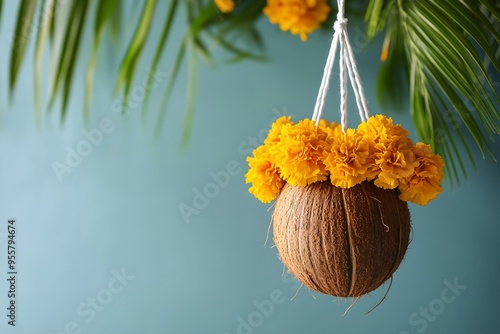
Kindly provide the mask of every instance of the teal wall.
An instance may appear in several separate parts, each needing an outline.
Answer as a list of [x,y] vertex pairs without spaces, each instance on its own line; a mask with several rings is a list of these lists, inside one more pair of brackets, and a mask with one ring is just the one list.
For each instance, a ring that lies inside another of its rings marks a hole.
[[[413,229],[412,242],[385,301],[369,315],[363,315],[381,300],[388,285],[357,301],[345,316],[341,316],[351,303],[304,289],[296,293],[298,282],[285,273],[271,241],[264,245],[271,214],[269,205],[263,205],[247,193],[245,157],[275,117],[287,113],[297,120],[311,116],[330,40],[330,32],[317,32],[306,44],[262,20],[259,24],[266,43],[269,61],[210,67],[201,61],[192,138],[185,151],[180,150],[186,84],[184,67],[171,98],[162,137],[155,143],[152,138],[155,120],[175,52],[184,31],[183,15],[177,19],[169,48],[158,73],[146,122],[141,122],[139,107],[133,107],[125,118],[116,113],[116,97],[112,96],[116,71],[126,45],[122,41],[116,49],[109,42],[100,52],[91,116],[87,126],[82,119],[83,77],[88,57],[79,58],[79,72],[65,124],[60,127],[58,110],[43,115],[40,128],[34,123],[32,48],[28,53],[11,105],[7,93],[9,41],[17,5],[5,0],[0,39],[0,277],[6,277],[7,220],[13,216],[17,221],[18,280],[17,327],[7,326],[7,280],[0,280],[0,332],[25,334],[88,333],[102,334],[295,333],[441,333],[491,333],[498,329],[499,220],[498,207],[499,165],[476,154],[477,173],[469,166],[469,180],[453,190],[447,183],[440,197],[425,207],[411,205]],[[381,110],[375,99],[375,81],[381,42],[365,43],[361,21],[351,20],[348,25],[372,115],[385,112],[413,132],[411,119],[406,109],[399,112]],[[66,163],[68,152],[79,149],[92,151],[80,160],[72,157],[73,168],[59,179],[53,169],[54,162]],[[140,92],[155,45],[150,43],[137,71],[136,102],[141,102]],[[337,81],[334,74],[325,116],[331,120],[339,121]],[[137,11],[129,9],[124,35],[132,33]],[[210,185],[214,174],[230,176],[217,189]],[[182,216],[180,208],[192,207],[197,200],[198,210],[187,218]],[[207,187],[215,194],[204,202],[195,195]],[[358,121],[355,103],[350,103],[351,126]],[[86,132],[97,144],[86,146]],[[42,93],[48,94],[48,69]],[[168,3],[162,2],[158,15],[164,14]],[[153,28],[156,39],[160,33],[158,21]],[[491,145],[500,158],[500,144]],[[51,65],[47,54],[45,68]]]

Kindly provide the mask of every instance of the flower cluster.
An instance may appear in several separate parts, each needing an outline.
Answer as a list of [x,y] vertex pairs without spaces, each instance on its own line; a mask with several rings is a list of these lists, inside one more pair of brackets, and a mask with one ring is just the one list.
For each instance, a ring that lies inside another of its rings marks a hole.
[[235,6],[235,4],[233,0],[214,0],[214,2],[219,10],[223,13],[229,13],[233,11]]
[[348,129],[344,133],[338,124],[321,120],[318,126],[312,120],[304,119],[296,124],[291,121],[290,117],[281,117],[273,124],[263,145],[253,151],[253,156],[247,158],[249,168],[245,181],[252,184],[248,191],[264,203],[271,202],[279,193],[286,182],[292,185],[305,186],[314,182],[328,180],[335,186],[342,188],[350,188],[365,181],[372,182],[379,187],[386,189],[398,189],[401,200],[423,205],[436,198],[442,190],[440,185],[443,178],[443,162],[440,156],[432,153],[430,146],[423,143],[414,144],[408,136],[408,131],[398,125],[393,125],[392,119],[381,115],[375,115],[359,125],[357,129]]
[[[295,35],[299,35],[302,41],[306,41],[308,34],[319,28],[320,24],[326,20],[331,9],[326,0],[267,0],[266,5],[263,10],[264,13],[272,24],[278,24],[281,31],[289,31]],[[229,13],[234,10],[235,4],[233,0],[214,0],[217,7],[222,13]]]
[[322,22],[326,20],[330,11],[330,7],[326,0],[268,0],[266,6],[263,11],[271,23],[278,24],[282,31],[289,31],[295,35],[299,35],[302,41],[307,41],[307,35],[318,28]]

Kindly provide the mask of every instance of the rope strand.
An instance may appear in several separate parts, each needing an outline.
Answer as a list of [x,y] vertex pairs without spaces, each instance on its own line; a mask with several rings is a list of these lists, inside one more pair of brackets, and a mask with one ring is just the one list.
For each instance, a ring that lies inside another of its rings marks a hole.
[[314,121],[318,124],[321,118],[322,112],[323,114],[324,103],[333,67],[335,58],[336,50],[338,43],[339,36],[336,32],[333,37],[329,53],[324,70],[322,81],[320,86],[312,119]]
[[347,123],[347,80],[346,73],[347,61],[348,57],[346,57],[346,52],[344,40],[343,31],[340,24],[338,24],[335,29],[339,29],[340,37],[340,55],[339,66],[340,88],[340,105],[341,119],[342,129],[344,133],[347,131],[348,124]]
[[368,109],[366,100],[357,68],[353,51],[348,38],[346,26],[348,20],[344,17],[345,5],[345,0],[337,0],[338,8],[337,19],[334,25],[334,33],[325,66],[322,79],[318,93],[312,119],[318,125],[322,117],[326,96],[328,89],[335,59],[337,48],[337,44],[340,44],[339,74],[340,78],[340,108],[342,129],[345,133],[347,126],[347,75],[353,88],[361,121],[366,121],[369,117]]
[[[362,116],[361,119],[365,121],[369,119],[369,115],[366,98],[365,99],[364,91],[359,74],[357,67],[356,62],[352,48],[348,38],[347,31],[344,31],[345,39],[346,39],[345,43],[349,56],[350,61],[349,62],[353,72],[355,80],[351,80],[352,85],[353,84],[353,89],[359,93],[360,99],[360,103],[358,103],[358,109],[363,110],[364,116],[364,120]],[[356,85],[356,88],[354,88],[354,85]]]

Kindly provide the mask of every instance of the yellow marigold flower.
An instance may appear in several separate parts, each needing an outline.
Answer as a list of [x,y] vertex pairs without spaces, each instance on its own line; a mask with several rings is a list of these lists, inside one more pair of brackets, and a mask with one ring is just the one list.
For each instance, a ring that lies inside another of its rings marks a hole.
[[369,154],[369,145],[362,135],[357,134],[353,129],[348,129],[345,134],[341,133],[334,137],[332,144],[331,151],[324,155],[323,161],[327,169],[330,173],[330,179],[333,185],[343,188],[350,188],[366,180],[366,173],[368,168],[367,161]]
[[379,154],[375,162],[380,171],[379,172],[374,182],[378,186],[385,189],[395,189],[399,184],[401,179],[409,176],[413,173],[415,168],[419,163],[415,161],[415,157],[411,149],[403,145],[392,145],[387,147],[385,151]]
[[266,6],[263,10],[264,14],[268,17],[270,22],[274,24],[279,24],[280,29],[283,31],[289,31],[295,35],[299,35],[302,41],[307,41],[307,35],[318,28],[320,24],[326,20],[329,12],[330,12],[330,7],[326,0],[268,0]]
[[410,176],[418,164],[415,160],[415,156],[412,150],[413,144],[410,138],[408,138],[408,131],[399,125],[393,125],[391,118],[386,118],[383,114],[368,118],[368,122],[364,122],[359,125],[357,130],[359,134],[363,136],[370,146],[370,155],[367,161],[370,167],[367,172],[367,180],[375,179],[375,185],[387,189],[393,189],[397,187],[400,179]]
[[324,150],[328,148],[327,139],[327,134],[314,124],[313,120],[305,119],[296,124],[286,124],[281,128],[282,132],[279,140],[270,150],[271,157],[280,171],[281,177],[287,182],[292,185],[296,185],[305,186],[317,181],[323,181],[327,179],[327,172],[324,165],[321,160]]
[[264,141],[264,145],[269,146],[269,147],[275,144],[279,141],[279,135],[280,137],[282,127],[287,124],[294,124],[291,120],[290,116],[283,116],[279,118],[272,124],[272,125],[270,130],[265,140]]
[[382,115],[371,116],[366,122],[359,123],[357,130],[359,134],[372,138],[375,144],[387,145],[393,142],[400,142],[412,147],[413,145],[411,141],[408,137],[409,134],[408,131],[398,124],[397,125],[393,125],[392,119]]
[[252,185],[248,191],[263,203],[268,203],[275,199],[276,195],[280,192],[285,182],[280,178],[278,169],[274,165],[271,160],[267,146],[260,146],[253,151],[253,157],[247,157],[247,161],[249,165],[249,171],[245,174],[246,183],[252,183]]
[[214,0],[215,3],[218,9],[223,13],[229,13],[233,11],[235,6],[235,4],[233,0]]
[[328,136],[330,141],[333,141],[333,137],[334,138],[338,135],[342,134],[342,128],[339,124],[334,122],[330,123],[327,120],[321,119],[318,125],[318,127],[322,130],[327,133]]
[[419,142],[413,149],[414,154],[416,157],[418,165],[415,169],[414,173],[401,181],[398,188],[400,192],[399,198],[404,201],[410,201],[419,205],[425,205],[430,201],[436,198],[442,190],[441,184],[443,177],[443,170],[444,164],[442,158],[438,155],[432,153],[430,146]]

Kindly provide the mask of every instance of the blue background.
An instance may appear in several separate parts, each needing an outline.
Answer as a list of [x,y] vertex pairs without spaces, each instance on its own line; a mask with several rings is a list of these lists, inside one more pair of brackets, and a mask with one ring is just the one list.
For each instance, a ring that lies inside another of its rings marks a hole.
[[[115,111],[114,81],[126,44],[123,39],[115,48],[108,38],[100,51],[90,118],[87,126],[82,118],[83,81],[88,55],[79,58],[78,74],[65,124],[60,126],[57,105],[53,113],[44,113],[39,127],[34,122],[32,42],[11,105],[7,90],[9,44],[18,5],[7,0],[2,17],[0,67],[0,245],[1,278],[6,274],[6,244],[7,218],[15,217],[18,225],[18,315],[16,328],[6,325],[7,290],[6,279],[0,280],[0,333],[119,333],[231,333],[492,333],[498,331],[498,273],[500,249],[498,207],[499,166],[488,157],[485,161],[476,153],[477,173],[469,166],[469,180],[452,190],[447,182],[440,197],[425,207],[411,205],[413,227],[412,242],[385,301],[369,315],[363,315],[381,300],[388,285],[357,301],[345,316],[341,316],[353,300],[340,300],[302,288],[297,294],[298,283],[284,272],[271,240],[264,245],[271,214],[269,205],[263,205],[247,193],[245,156],[253,146],[252,139],[267,130],[272,120],[285,113],[297,120],[311,116],[332,32],[313,33],[307,44],[269,24],[264,17],[258,24],[266,42],[269,61],[210,66],[200,61],[193,132],[187,149],[180,149],[184,115],[186,68],[182,69],[171,100],[161,138],[155,143],[152,134],[166,81],[162,78],[153,92],[146,122],[141,121],[139,107],[132,107],[125,118]],[[362,21],[350,20],[349,31],[372,114],[386,113],[410,130],[417,141],[407,108],[400,112],[381,110],[376,101],[375,86],[381,43],[379,39],[367,44]],[[61,183],[53,169],[54,162],[64,163],[69,149],[75,149],[85,138],[83,132],[99,128],[100,121],[107,118],[112,129],[72,171],[63,175]],[[193,205],[197,193],[213,182],[211,174],[226,170],[229,164],[232,173],[227,185],[212,190],[217,193],[185,220],[179,208]],[[173,35],[159,69],[169,74],[177,47],[185,31],[183,12],[175,22]],[[137,71],[135,88],[139,91],[160,34],[160,16]],[[326,118],[339,121],[336,71],[327,103]],[[122,33],[130,37],[139,11],[127,8],[128,23]],[[44,97],[48,94],[50,56],[45,57]],[[359,122],[354,102],[350,101],[351,126]],[[169,2],[161,3],[156,15],[163,16]],[[97,300],[99,311],[89,311],[92,298]],[[454,282],[462,287],[454,293],[447,289]],[[129,277],[121,282],[115,279],[122,271]],[[493,150],[500,158],[500,145],[492,143]],[[89,42],[92,34],[88,29],[85,39]]]

